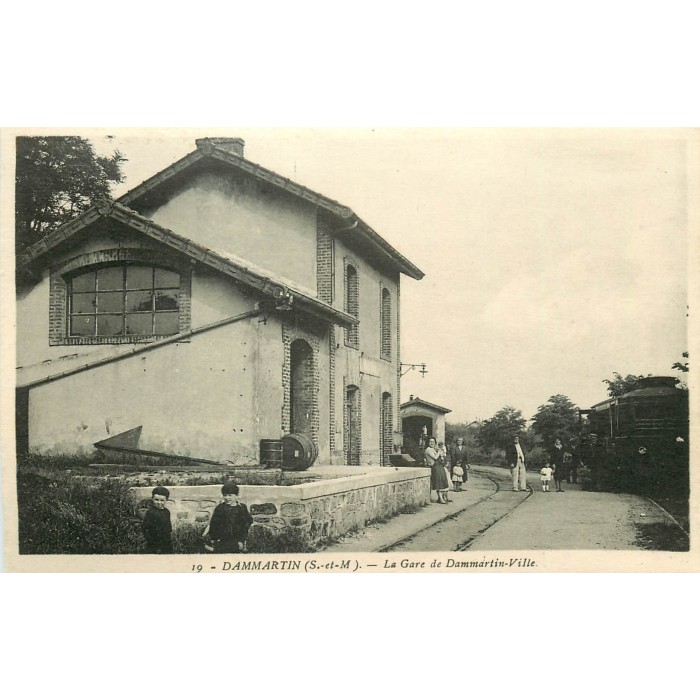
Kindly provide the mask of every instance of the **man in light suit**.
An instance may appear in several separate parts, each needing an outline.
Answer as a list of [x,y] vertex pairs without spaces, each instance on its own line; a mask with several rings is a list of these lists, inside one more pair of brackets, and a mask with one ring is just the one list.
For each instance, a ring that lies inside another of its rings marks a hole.
[[515,492],[527,490],[526,466],[526,460],[524,452],[519,440],[519,436],[515,435],[512,443],[506,447],[506,462],[511,470],[512,482],[512,487]]

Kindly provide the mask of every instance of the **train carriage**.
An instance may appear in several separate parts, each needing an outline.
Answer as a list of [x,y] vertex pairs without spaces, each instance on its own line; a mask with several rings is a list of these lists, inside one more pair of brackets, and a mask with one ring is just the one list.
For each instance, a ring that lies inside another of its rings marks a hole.
[[594,487],[641,493],[652,496],[672,490],[688,490],[688,433],[688,392],[675,386],[678,380],[673,377],[656,377],[641,378],[639,388],[596,404],[588,412],[588,434],[583,442],[585,446],[585,460],[591,470]]

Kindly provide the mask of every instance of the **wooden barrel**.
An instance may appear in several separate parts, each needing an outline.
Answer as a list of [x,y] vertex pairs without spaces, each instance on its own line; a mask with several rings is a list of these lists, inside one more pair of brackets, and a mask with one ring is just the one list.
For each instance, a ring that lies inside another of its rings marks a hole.
[[286,470],[295,471],[302,471],[309,468],[315,461],[318,455],[318,451],[315,445],[308,436],[301,434],[288,434],[282,438],[282,446],[283,450],[282,459],[282,468]]
[[260,442],[260,465],[268,467],[281,468],[283,460],[283,449],[282,440],[262,439]]

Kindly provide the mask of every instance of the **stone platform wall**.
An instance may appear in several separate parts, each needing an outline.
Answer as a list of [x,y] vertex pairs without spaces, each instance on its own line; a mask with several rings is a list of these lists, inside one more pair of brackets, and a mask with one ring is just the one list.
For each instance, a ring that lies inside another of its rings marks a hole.
[[[311,545],[325,539],[337,537],[374,521],[388,518],[402,511],[427,504],[430,500],[430,470],[421,468],[365,467],[313,467],[309,472],[320,476],[319,481],[291,486],[240,486],[240,500],[247,505],[254,520],[254,527],[264,527],[276,535],[292,529],[307,536]],[[169,486],[170,498],[167,504],[175,528],[181,523],[207,523],[215,506],[222,500],[220,484],[203,486]],[[153,486],[132,488],[133,498],[137,504],[150,498]]]

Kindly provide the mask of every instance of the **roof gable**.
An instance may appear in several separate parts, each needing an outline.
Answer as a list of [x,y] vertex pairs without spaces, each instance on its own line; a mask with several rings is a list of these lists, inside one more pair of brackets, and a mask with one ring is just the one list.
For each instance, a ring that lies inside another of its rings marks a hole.
[[400,405],[401,410],[410,406],[421,406],[432,409],[438,412],[445,414],[451,412],[451,409],[446,408],[423,400],[417,397],[416,398],[412,398],[408,401]]
[[354,213],[351,209],[333,200],[296,183],[217,144],[215,139],[198,139],[196,150],[156,174],[117,199],[121,204],[136,208],[159,190],[179,178],[186,177],[187,171],[206,164],[207,159],[222,163],[236,172],[242,173],[281,189],[292,195],[302,199],[332,215],[340,225],[336,233],[351,238],[366,247],[370,254],[390,267],[415,279],[421,279],[425,274],[400,253]]
[[285,309],[296,308],[322,319],[346,327],[356,325],[358,321],[354,317],[338,310],[258,269],[249,268],[241,259],[233,259],[202,246],[193,241],[149,220],[120,203],[109,200],[102,200],[74,220],[60,227],[28,248],[27,252],[18,259],[18,269],[27,269],[45,264],[45,256],[101,219],[109,219],[125,225],[131,229],[163,244],[234,279],[238,282],[272,300],[280,307]]

